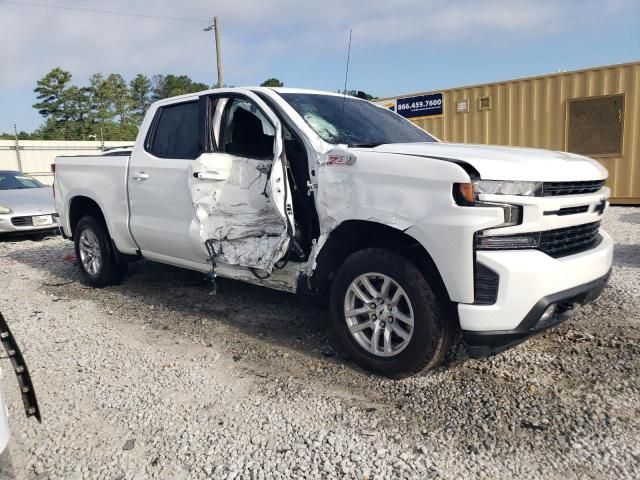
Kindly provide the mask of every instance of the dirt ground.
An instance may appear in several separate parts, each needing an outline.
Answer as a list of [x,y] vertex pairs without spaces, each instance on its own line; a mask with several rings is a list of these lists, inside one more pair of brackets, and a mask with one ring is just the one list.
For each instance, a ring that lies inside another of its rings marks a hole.
[[617,242],[614,270],[608,287],[597,301],[583,308],[567,323],[490,360],[469,360],[459,343],[441,368],[400,382],[373,376],[355,367],[334,342],[326,311],[291,295],[223,279],[214,297],[201,274],[145,261],[134,264],[122,285],[96,290],[83,285],[73,259],[72,244],[59,237],[45,239],[13,238],[0,240],[0,309],[13,329],[31,371],[43,416],[43,424],[24,417],[19,393],[7,359],[3,363],[3,387],[9,406],[13,436],[11,450],[18,478],[90,479],[197,478],[563,478],[637,478],[640,462],[640,208],[616,207],[609,209],[604,225]]

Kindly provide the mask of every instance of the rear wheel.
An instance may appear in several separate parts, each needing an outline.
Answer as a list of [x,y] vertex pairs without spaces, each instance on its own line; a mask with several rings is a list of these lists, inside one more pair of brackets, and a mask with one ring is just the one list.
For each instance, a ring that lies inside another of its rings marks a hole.
[[432,289],[420,270],[399,254],[383,249],[363,249],[349,256],[339,269],[332,283],[330,298],[332,318],[336,332],[347,352],[363,368],[388,376],[406,376],[435,366],[442,360],[451,343],[453,335],[453,326],[435,296]]
[[127,264],[117,262],[113,246],[104,226],[94,218],[90,216],[84,216],[77,224],[74,234],[74,241],[76,258],[86,284],[96,287],[101,287],[120,282],[126,271]]

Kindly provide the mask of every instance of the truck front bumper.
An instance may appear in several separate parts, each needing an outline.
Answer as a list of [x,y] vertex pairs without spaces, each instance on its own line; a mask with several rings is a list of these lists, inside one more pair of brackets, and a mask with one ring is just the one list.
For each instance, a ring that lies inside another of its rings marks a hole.
[[477,261],[500,275],[497,299],[494,305],[458,304],[458,313],[464,338],[469,347],[469,355],[475,358],[483,357],[498,353],[523,341],[528,337],[564,321],[579,306],[596,298],[604,288],[611,268],[613,255],[613,241],[607,233],[601,230],[602,240],[598,246],[585,252],[556,259],[536,250],[505,251],[477,251]]

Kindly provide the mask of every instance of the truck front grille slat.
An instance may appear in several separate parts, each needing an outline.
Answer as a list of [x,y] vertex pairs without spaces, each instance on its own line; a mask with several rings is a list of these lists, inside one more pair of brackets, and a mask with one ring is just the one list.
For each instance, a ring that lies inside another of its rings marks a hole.
[[560,257],[581,252],[594,247],[601,241],[601,237],[598,232],[600,225],[600,221],[592,223],[552,230],[540,233],[540,238],[539,249],[553,257]]
[[[602,241],[602,237],[599,233],[600,221],[546,231],[500,236],[485,236],[476,234],[476,248],[480,250],[503,250],[526,249],[537,249],[552,257],[557,258],[582,252],[594,248]],[[487,239],[495,240],[499,238],[500,242],[482,243]]]
[[593,181],[582,181],[560,182],[543,182],[543,196],[575,195],[590,193],[594,193],[600,190],[605,185],[605,180],[597,180]]

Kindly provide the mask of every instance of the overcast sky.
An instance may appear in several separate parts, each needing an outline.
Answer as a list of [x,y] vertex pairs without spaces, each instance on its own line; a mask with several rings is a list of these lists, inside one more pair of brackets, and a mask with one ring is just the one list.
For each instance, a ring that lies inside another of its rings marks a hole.
[[126,0],[32,0],[33,3],[202,20],[193,22],[110,15],[22,5],[30,0],[0,1],[0,131],[11,131],[15,122],[20,130],[33,131],[42,121],[33,107],[35,82],[52,68],[59,66],[72,72],[75,84],[85,84],[92,73],[121,73],[128,81],[137,73],[187,74],[199,82],[216,83],[213,34],[201,31],[211,16],[220,16],[225,83],[238,86],[258,84],[268,77],[279,77],[286,85],[336,91],[343,87],[349,27],[353,29],[352,53],[348,86],[380,97],[554,72],[640,59],[640,0],[393,0],[375,1],[325,0],[243,0],[221,1],[205,0],[159,1]]

